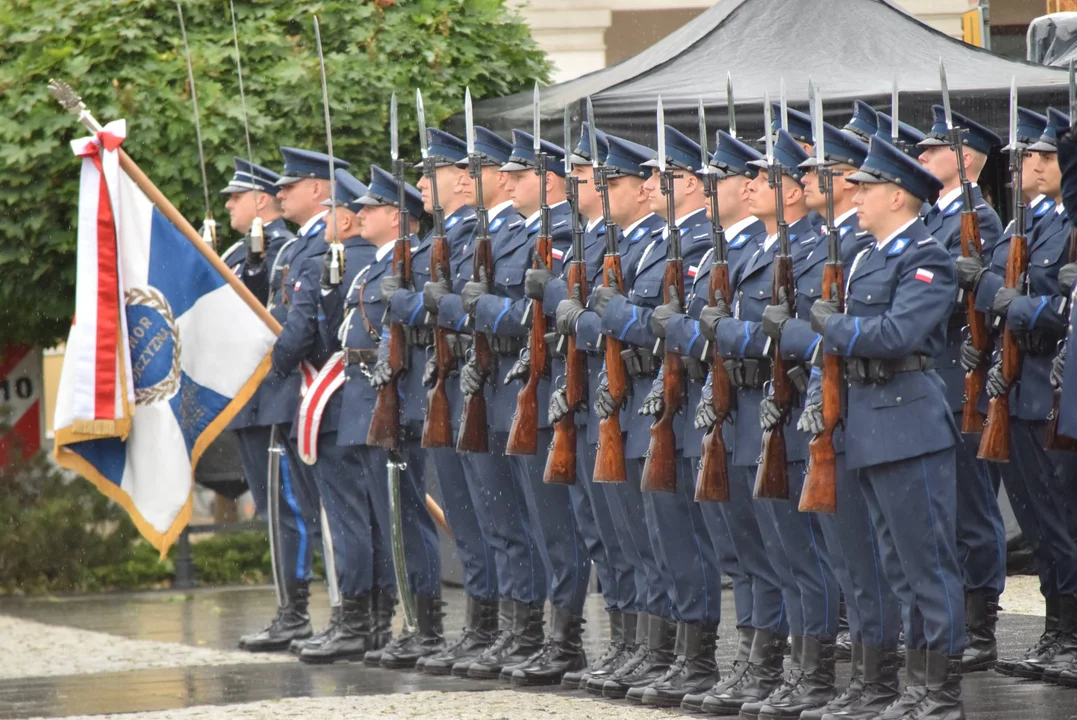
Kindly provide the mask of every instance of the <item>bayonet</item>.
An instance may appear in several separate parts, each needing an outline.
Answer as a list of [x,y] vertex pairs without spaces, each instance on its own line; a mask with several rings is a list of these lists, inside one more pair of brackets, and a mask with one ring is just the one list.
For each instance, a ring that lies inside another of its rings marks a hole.
[[[786,87],[784,77],[780,77],[780,117],[781,129],[788,131],[788,109]],[[770,127],[768,127],[766,131],[770,132]]]
[[945,120],[949,136],[951,146],[957,157],[957,163],[962,191],[962,196],[966,212],[971,212],[973,208],[971,189],[971,184],[968,179],[963,156],[962,143],[962,136],[965,130],[954,125],[946,72],[941,56],[939,62],[940,85],[942,96]]
[[891,105],[892,116],[891,139],[893,145],[900,148],[899,117],[899,93],[897,76],[895,75],[892,82]]
[[398,100],[395,92],[391,95],[390,110],[391,153],[391,160],[395,162],[399,159],[398,111]]
[[416,100],[417,120],[419,128],[419,132],[421,156],[424,161],[428,158],[428,142],[427,137],[424,106],[420,90],[416,89]]
[[952,131],[954,127],[948,87],[946,71],[942,58],[940,56],[939,63],[940,84],[942,96],[944,111],[945,122],[948,129]]
[[[252,189],[255,193],[255,202],[257,207],[257,199],[258,188],[253,179],[253,156],[248,115],[245,100],[245,93],[236,19],[234,4],[234,0],[229,0],[229,7],[233,33],[238,83],[244,128],[248,162],[251,166],[252,176]],[[264,251],[264,240],[263,221],[259,214],[255,214],[249,231],[251,252],[261,255]]]
[[1016,77],[1014,76],[1011,81],[1010,96],[1009,119],[1008,130],[1009,128],[1009,142],[1006,149],[1013,155],[1017,150],[1017,126],[1018,122],[1017,103],[1017,94]]
[[330,271],[330,283],[336,285],[341,282],[343,271],[343,246],[340,242],[335,209],[337,205],[336,183],[330,113],[330,108],[328,95],[325,65],[318,18],[315,14],[313,20],[318,58],[319,62],[324,116],[325,120],[327,147],[329,159],[329,176],[330,198],[332,206],[331,217],[333,232],[333,240],[329,250],[331,254]]
[[536,155],[541,152],[541,143],[540,92],[538,83],[536,80],[533,90],[533,122],[532,126],[533,134],[533,149]]
[[730,137],[737,138],[736,117],[732,78],[731,73],[727,72],[727,113],[729,129]]
[[475,139],[472,101],[469,87],[465,89],[465,125],[467,152],[470,156],[475,154]]
[[176,5],[186,57],[188,80],[190,87],[193,112],[200,167],[203,185],[205,208],[205,219],[202,231],[203,240],[216,250],[217,244],[217,232],[216,223],[212,214],[202,135],[200,125],[200,118],[190,49],[181,5],[178,1]]
[[703,175],[710,174],[710,160],[708,148],[707,129],[706,125],[705,110],[702,98],[699,98],[698,102],[697,111],[700,151],[701,150],[701,171]]
[[[573,167],[571,156],[571,121],[570,107],[566,105],[564,109],[563,118],[563,148],[565,149],[564,160],[564,170],[566,178],[571,174]],[[594,137],[593,129],[590,136]]]
[[597,137],[597,129],[595,124],[593,106],[589,96],[586,103],[587,120],[590,129],[589,136],[589,150],[591,155],[592,165],[593,169],[597,172],[600,166]]
[[773,119],[771,105],[769,97],[769,91],[765,91],[763,106],[765,131],[764,135],[765,139],[765,155],[768,166],[773,166],[774,162],[774,139],[771,130]]
[[824,163],[823,122],[823,118],[821,110],[821,103],[817,103],[818,94],[813,83],[809,79],[809,116],[810,114],[814,150],[818,167],[822,167]]
[[[658,167],[660,172],[666,173],[666,146],[664,130],[664,110],[661,96],[658,95],[656,116],[657,128]],[[669,222],[673,223],[675,219],[670,217]]]

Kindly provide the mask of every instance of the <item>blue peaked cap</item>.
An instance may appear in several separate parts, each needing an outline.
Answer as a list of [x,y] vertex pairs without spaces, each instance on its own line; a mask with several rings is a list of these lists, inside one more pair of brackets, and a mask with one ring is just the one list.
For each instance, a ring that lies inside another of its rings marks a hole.
[[[504,172],[510,172],[535,169],[534,137],[527,132],[517,129],[513,129],[513,143],[509,159],[500,169]],[[561,177],[565,176],[564,162],[565,150],[547,141],[541,140],[541,149],[547,156],[547,172],[553,172]]]
[[[592,164],[590,148],[590,137],[591,129],[588,122],[583,121],[580,139],[571,154],[571,159],[574,164]],[[603,131],[595,129],[596,140],[596,144],[599,156],[599,162],[604,163],[608,154],[609,148],[607,136]]]
[[275,184],[280,177],[276,172],[250,162],[246,159],[234,156],[234,164],[235,172],[228,185],[219,192],[223,194],[236,194],[255,190],[259,190],[271,195],[277,194]]
[[[500,166],[508,162],[512,148],[512,144],[487,128],[480,126],[474,126],[475,136],[475,153],[481,156],[482,166]],[[468,168],[468,159],[466,156],[456,162],[456,167]]]
[[[342,205],[357,213],[361,206],[357,201],[361,197],[367,193],[368,187],[344,169],[335,169],[335,191],[337,204]],[[322,201],[321,205],[333,207],[332,197]]]
[[[666,161],[674,167],[698,173],[702,170],[702,151],[698,144],[673,127],[667,124],[664,129],[667,158]],[[656,156],[643,165],[649,167],[658,168],[658,160]]]
[[1018,142],[1028,145],[1037,142],[1044,133],[1047,127],[1048,119],[1045,115],[1040,114],[1026,108],[1018,106],[1017,111],[1017,138]]
[[[312,178],[329,180],[330,176],[329,166],[331,158],[326,154],[318,152],[282,146],[280,150],[283,160],[284,168],[279,179],[275,183],[278,187],[296,182],[303,179]],[[351,164],[339,159],[333,158],[334,169],[338,168],[347,169]]]
[[869,139],[878,131],[878,114],[876,110],[862,100],[855,100],[853,104],[853,114],[850,120],[842,129],[847,132],[851,133],[863,142],[867,143]]
[[646,178],[651,175],[650,166],[646,164],[655,157],[655,150],[637,143],[614,136],[607,135],[608,152],[603,162],[608,178],[627,176]]
[[[781,169],[782,173],[801,183],[805,172],[800,166],[810,156],[786,130],[778,130],[774,146],[774,156]],[[766,157],[761,155],[761,159],[750,162],[753,166],[764,170],[768,167]]]
[[[355,200],[356,206],[377,206],[390,205],[396,207],[398,203],[398,184],[392,174],[374,164],[370,166],[371,179],[365,193]],[[419,218],[423,212],[423,201],[421,192],[412,185],[405,183],[405,209],[412,218]]]
[[[786,129],[789,134],[799,142],[814,144],[811,120],[809,115],[791,108],[787,108],[788,127]],[[772,103],[772,132],[776,132],[781,129],[781,103]],[[758,142],[764,142],[766,138],[760,138]]]
[[[1002,144],[1001,138],[992,131],[963,115],[953,111],[953,121],[956,126],[966,130],[962,135],[963,144],[986,155],[992,148]],[[946,145],[950,144],[944,109],[942,105],[933,105],[933,125],[919,145],[923,147],[930,147]]]
[[[919,157],[923,150],[918,144],[925,138],[925,134],[909,124],[899,121],[898,135],[900,140],[904,143],[904,151],[912,157]],[[892,144],[892,117],[880,112],[877,113],[878,129],[874,137]]]
[[923,201],[931,203],[935,202],[942,187],[942,183],[916,160],[889,143],[873,138],[869,145],[869,152],[859,170],[846,178],[847,182],[860,183],[893,183]]
[[1027,150],[1035,152],[1057,152],[1058,138],[1065,134],[1070,128],[1070,122],[1068,114],[1059,111],[1050,106],[1047,110],[1047,125],[1037,143],[1028,146]]
[[[453,165],[460,161],[467,161],[467,147],[466,143],[450,133],[434,128],[427,128],[428,157],[432,158],[436,167],[443,167]],[[415,168],[423,168],[423,162],[415,164]]]
[[718,130],[716,134],[716,148],[710,159],[710,165],[719,170],[724,176],[737,175],[753,179],[758,173],[757,167],[748,163],[759,160],[763,157],[759,152],[722,130]]
[[[868,146],[849,134],[842,131],[828,123],[823,123],[824,157],[827,162],[847,164],[857,169],[864,161],[868,152]],[[818,164],[814,154],[799,165],[803,169],[815,168]]]

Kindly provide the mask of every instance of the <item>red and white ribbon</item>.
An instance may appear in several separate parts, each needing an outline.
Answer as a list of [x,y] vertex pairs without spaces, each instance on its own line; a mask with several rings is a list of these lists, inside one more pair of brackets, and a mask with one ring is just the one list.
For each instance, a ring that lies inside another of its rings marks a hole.
[[298,416],[297,447],[301,460],[308,465],[314,465],[317,460],[318,437],[323,414],[332,396],[343,384],[346,378],[344,370],[344,351],[339,351],[332,355],[325,365],[310,382],[306,383],[307,371],[303,371],[305,388]]

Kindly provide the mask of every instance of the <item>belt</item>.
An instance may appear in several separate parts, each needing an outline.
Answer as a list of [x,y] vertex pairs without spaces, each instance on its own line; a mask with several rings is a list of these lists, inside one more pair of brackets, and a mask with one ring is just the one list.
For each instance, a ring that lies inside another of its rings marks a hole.
[[377,363],[378,357],[378,352],[376,348],[365,348],[361,349],[345,349],[344,362],[346,366],[358,365],[362,364],[369,365],[373,365]]
[[493,335],[488,335],[489,342],[491,350],[498,355],[513,356],[518,356],[524,346],[524,342],[522,338]]
[[926,371],[934,368],[935,362],[933,357],[920,354],[915,354],[896,360],[868,358],[845,358],[845,371],[849,381],[861,384],[885,384],[891,381],[897,373]]

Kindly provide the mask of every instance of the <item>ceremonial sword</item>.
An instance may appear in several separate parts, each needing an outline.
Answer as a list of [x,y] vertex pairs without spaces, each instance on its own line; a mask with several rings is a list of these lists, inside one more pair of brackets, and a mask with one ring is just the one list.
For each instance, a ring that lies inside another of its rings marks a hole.
[[217,247],[217,225],[212,214],[203,144],[195,83],[190,50],[181,5],[178,1],[176,5],[186,57],[188,80],[190,87],[200,166],[203,185],[205,208],[205,217],[201,233],[204,241],[216,251]]

